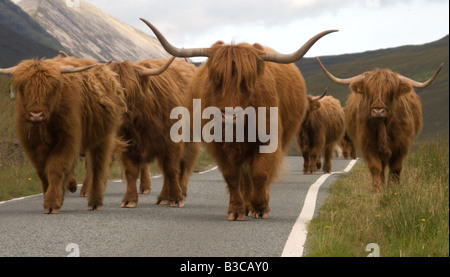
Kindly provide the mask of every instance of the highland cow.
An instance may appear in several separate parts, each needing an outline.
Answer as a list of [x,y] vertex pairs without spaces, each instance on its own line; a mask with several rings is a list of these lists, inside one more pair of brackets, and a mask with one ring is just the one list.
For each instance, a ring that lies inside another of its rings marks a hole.
[[373,192],[380,191],[385,182],[385,167],[389,167],[388,183],[399,182],[403,161],[409,151],[414,140],[422,129],[422,109],[421,100],[413,88],[425,88],[433,82],[442,68],[443,63],[430,79],[423,83],[412,80],[388,69],[377,69],[363,73],[352,78],[342,79],[337,78],[327,71],[319,59],[316,58],[325,73],[333,82],[344,85],[349,85],[352,92],[347,101],[345,112],[346,129],[349,137],[361,152],[362,156],[372,175],[372,188]]
[[344,132],[344,113],[339,100],[331,96],[325,96],[326,91],[320,96],[313,97],[308,95],[309,108],[307,110],[305,119],[302,123],[298,138],[298,143],[304,159],[303,174],[315,174],[317,170],[322,167],[321,157],[322,153],[324,157],[323,168],[323,173],[331,173],[331,160],[333,156],[334,149],[338,142],[343,138]]
[[89,195],[88,204],[89,210],[100,210],[103,204],[103,195],[109,170],[109,164],[116,134],[126,107],[124,101],[123,91],[116,78],[116,74],[105,66],[99,65],[92,65],[79,68],[64,66],[53,60],[27,60],[12,68],[6,69],[0,69],[0,73],[12,74],[12,88],[16,92],[15,115],[15,128],[21,145],[34,166],[41,181],[44,195],[44,213],[58,213],[63,203],[64,197],[64,189],[69,188],[72,192],[76,184],[73,176],[73,172],[79,153],[86,153],[88,164],[87,170],[92,178],[92,184]]
[[[136,181],[140,173],[146,165],[156,159],[163,172],[164,178],[163,187],[157,199],[157,204],[169,204],[173,206],[183,207],[187,193],[187,182],[194,169],[195,163],[199,153],[199,143],[173,142],[169,131],[174,122],[170,117],[170,112],[173,108],[186,105],[191,101],[188,97],[186,92],[190,81],[196,70],[195,66],[183,60],[175,60],[169,68],[167,60],[149,59],[133,64],[127,61],[119,63],[111,63],[110,68],[119,75],[119,80],[126,92],[126,100],[128,107],[128,112],[119,131],[119,136],[130,143],[129,147],[121,155],[121,162],[123,166],[127,183],[127,190],[122,201],[122,207],[136,207],[138,200]],[[164,73],[153,77],[145,72],[162,67],[166,64]],[[150,186],[143,186],[142,172],[140,193],[150,192]]]
[[[286,55],[281,54],[257,44],[252,44],[243,43],[235,45],[227,45],[220,41],[208,48],[184,49],[177,48],[169,44],[162,34],[149,22],[142,19],[153,31],[165,49],[174,56],[185,57],[205,56],[209,59],[200,66],[191,83],[189,91],[189,99],[201,99],[201,111],[208,107],[215,107],[221,110],[224,123],[231,121],[227,119],[226,108],[265,108],[267,112],[264,119],[256,118],[257,123],[265,120],[266,131],[270,121],[270,108],[278,108],[278,113],[276,123],[278,132],[270,137],[269,143],[258,140],[252,143],[248,139],[248,131],[244,142],[228,141],[206,143],[206,148],[217,163],[227,184],[230,196],[228,212],[228,220],[244,220],[246,215],[251,215],[258,218],[268,218],[269,208],[269,185],[277,175],[283,158],[283,152],[292,138],[298,131],[305,116],[307,105],[305,82],[302,75],[293,62],[301,59],[314,43],[323,36],[333,31],[322,32],[311,39],[295,53]],[[259,153],[260,145],[268,144],[273,140],[278,140],[277,149],[271,153]],[[245,120],[246,125],[254,124],[247,116]],[[189,107],[190,114],[193,118],[193,103]],[[208,120],[202,120],[202,125],[207,124]]]

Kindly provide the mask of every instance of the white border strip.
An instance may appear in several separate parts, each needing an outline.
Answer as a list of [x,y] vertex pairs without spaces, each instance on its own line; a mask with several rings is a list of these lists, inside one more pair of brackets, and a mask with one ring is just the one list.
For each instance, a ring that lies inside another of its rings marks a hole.
[[307,193],[305,200],[304,205],[300,214],[293,227],[283,250],[281,257],[302,257],[304,250],[304,244],[306,240],[307,236],[307,224],[313,217],[316,205],[317,195],[319,191],[320,187],[326,180],[330,176],[334,174],[345,173],[350,171],[357,161],[357,159],[351,161],[347,167],[343,171],[337,172],[333,172],[330,174],[325,174],[320,177],[315,183],[311,185]]
[[211,169],[196,173],[199,174],[201,175],[215,170],[218,169],[218,166],[216,166],[212,168]]
[[13,202],[26,199],[42,195],[42,193],[37,194],[33,195],[17,198],[12,199],[0,202],[0,205],[5,204],[11,202]]

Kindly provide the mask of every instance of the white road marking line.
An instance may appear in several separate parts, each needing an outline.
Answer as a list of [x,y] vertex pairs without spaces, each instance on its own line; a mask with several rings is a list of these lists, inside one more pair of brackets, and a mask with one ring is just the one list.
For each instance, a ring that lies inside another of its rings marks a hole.
[[38,194],[17,198],[12,199],[0,202],[0,205],[11,202],[22,200],[38,196],[42,195],[42,193]]
[[281,257],[302,257],[304,250],[304,244],[306,240],[307,236],[307,224],[313,217],[316,205],[317,197],[320,187],[326,180],[330,176],[334,174],[345,173],[349,172],[358,160],[352,160],[344,170],[345,171],[333,172],[330,174],[325,174],[320,177],[315,183],[311,185],[307,193],[305,200],[304,205],[300,214],[293,227],[283,250]]
[[212,168],[211,169],[196,173],[199,174],[201,175],[215,170],[218,169],[218,166],[216,166]]

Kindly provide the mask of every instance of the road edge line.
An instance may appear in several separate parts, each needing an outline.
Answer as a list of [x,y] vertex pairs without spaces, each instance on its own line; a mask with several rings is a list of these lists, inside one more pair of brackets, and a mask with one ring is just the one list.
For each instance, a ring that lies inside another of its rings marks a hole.
[[306,240],[307,236],[307,225],[309,221],[313,218],[317,200],[317,195],[322,184],[333,174],[346,173],[350,171],[359,159],[356,159],[351,161],[343,171],[337,172],[333,172],[330,174],[325,174],[318,178],[310,187],[305,198],[304,204],[300,214],[295,223],[289,235],[283,250],[281,257],[302,257],[304,250],[304,244]]

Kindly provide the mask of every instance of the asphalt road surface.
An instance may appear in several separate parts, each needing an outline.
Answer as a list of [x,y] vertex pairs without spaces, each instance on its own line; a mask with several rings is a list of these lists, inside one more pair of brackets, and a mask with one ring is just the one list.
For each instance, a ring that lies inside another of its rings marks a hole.
[[[197,173],[190,178],[185,208],[177,208],[154,205],[162,186],[162,178],[157,176],[152,178],[152,192],[148,195],[139,195],[139,202],[136,209],[119,208],[126,185],[120,181],[109,181],[105,192],[104,205],[101,211],[89,212],[87,206],[87,199],[78,197],[80,186],[75,194],[66,193],[64,204],[58,215],[47,215],[43,213],[43,196],[39,195],[0,203],[0,256],[17,257],[50,257],[81,256],[109,257],[113,256],[128,257],[142,256],[147,257],[280,257],[293,227],[302,210],[305,197],[311,185],[324,174],[320,171],[315,175],[303,175],[302,171],[303,161],[302,157],[286,157],[283,170],[278,181],[270,186],[270,201],[271,211],[268,219],[256,219],[248,217],[243,222],[227,221],[228,193],[221,173],[216,169],[201,174]],[[336,173],[329,176],[320,188],[314,213],[317,213],[326,196],[329,185],[343,174]],[[333,159],[332,164],[333,172],[340,172],[348,166],[351,160]]]

